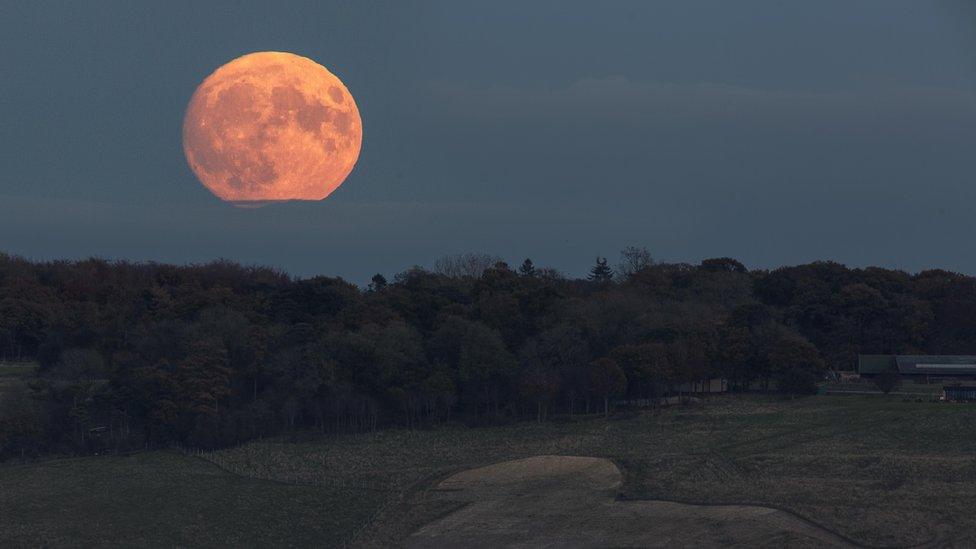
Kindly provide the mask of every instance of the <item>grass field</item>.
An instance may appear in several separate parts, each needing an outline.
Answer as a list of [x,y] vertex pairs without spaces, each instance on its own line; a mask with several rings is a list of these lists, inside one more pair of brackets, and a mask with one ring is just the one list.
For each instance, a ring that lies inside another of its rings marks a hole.
[[0,467],[0,545],[81,544],[123,541],[126,545],[286,544],[386,544],[402,542],[414,530],[451,510],[452,504],[427,492],[440,480],[456,472],[501,461],[539,455],[579,455],[611,458],[623,472],[622,497],[629,499],[663,499],[692,503],[761,505],[787,510],[862,544],[884,546],[949,541],[965,546],[976,542],[976,445],[976,405],[904,401],[897,397],[819,396],[793,400],[751,397],[720,397],[692,407],[678,407],[624,418],[580,420],[479,429],[399,430],[335,437],[306,443],[258,442],[197,457],[160,452],[132,457],[85,458],[32,465]]
[[243,478],[226,472],[206,461],[172,452],[152,452],[129,457],[84,458],[52,461],[36,465],[0,467],[0,547],[88,546],[314,546],[348,537],[381,501],[358,491],[294,485]]

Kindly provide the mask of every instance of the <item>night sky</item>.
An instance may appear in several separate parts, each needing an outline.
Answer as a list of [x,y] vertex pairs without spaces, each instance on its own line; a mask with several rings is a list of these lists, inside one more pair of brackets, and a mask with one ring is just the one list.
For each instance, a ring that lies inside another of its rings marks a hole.
[[[397,2],[3,2],[0,13],[0,250],[36,259],[99,257],[184,263],[222,258],[280,267],[295,275],[334,274],[362,284],[376,271],[388,276],[416,264],[430,266],[442,254],[475,251],[497,254],[516,264],[524,258],[580,276],[599,254],[614,260],[625,245],[646,245],[660,262],[731,256],[756,269],[821,259],[915,270],[936,267],[976,274],[976,181],[976,13],[964,1],[871,0],[763,1],[758,0]],[[196,86],[213,70],[237,56],[260,50],[289,51],[312,58],[340,76],[355,97],[363,117],[364,137],[360,162],[341,188],[323,202],[276,204],[257,209],[239,209],[215,199],[194,177],[183,156],[180,134],[184,110]]]

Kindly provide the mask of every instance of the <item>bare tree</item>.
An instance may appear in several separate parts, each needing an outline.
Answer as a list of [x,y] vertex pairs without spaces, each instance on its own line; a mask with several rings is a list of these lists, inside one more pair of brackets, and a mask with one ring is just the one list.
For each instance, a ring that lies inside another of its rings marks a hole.
[[553,281],[564,281],[566,278],[564,274],[556,269],[548,267],[544,267],[537,270],[537,277],[544,280]]
[[435,262],[434,268],[435,272],[452,278],[461,278],[468,277],[479,278],[485,270],[491,267],[497,263],[503,262],[502,258],[496,255],[481,253],[465,253],[463,254],[453,254],[442,257]]
[[620,252],[621,260],[616,272],[621,276],[626,277],[642,270],[653,264],[652,258],[647,248],[642,247],[629,246]]

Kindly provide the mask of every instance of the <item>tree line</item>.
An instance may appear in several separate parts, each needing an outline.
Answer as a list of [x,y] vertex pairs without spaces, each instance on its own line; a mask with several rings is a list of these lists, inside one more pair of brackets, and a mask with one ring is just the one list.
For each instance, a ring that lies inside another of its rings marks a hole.
[[697,265],[654,262],[645,248],[627,248],[617,264],[598,257],[588,277],[575,279],[526,260],[514,267],[491,255],[467,254],[443,258],[430,270],[414,266],[388,279],[377,274],[365,289],[332,277],[294,278],[279,270],[224,261],[186,266],[101,260],[34,262],[0,253],[0,361],[36,361],[36,375],[0,385],[0,456],[121,449],[172,444],[214,447],[295,430],[359,431],[394,425],[418,427],[453,421],[477,425],[578,413],[607,413],[618,399],[654,399],[681,390],[682,384],[718,377],[727,379],[732,390],[772,390],[790,393],[810,393],[828,369],[852,370],[858,353],[976,353],[976,278],[937,269],[913,274],[880,268],[851,269],[833,261],[751,272],[734,258],[707,259]]

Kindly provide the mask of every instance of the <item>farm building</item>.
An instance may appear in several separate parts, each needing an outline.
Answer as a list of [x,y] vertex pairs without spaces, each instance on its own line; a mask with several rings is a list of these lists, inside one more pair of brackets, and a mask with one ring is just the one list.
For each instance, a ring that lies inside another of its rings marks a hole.
[[859,355],[858,364],[858,374],[863,378],[871,379],[884,372],[894,369],[904,378],[924,383],[948,379],[963,380],[976,380],[976,356],[970,355]]
[[838,371],[837,374],[838,380],[842,382],[852,382],[860,380],[860,373],[853,371]]
[[720,378],[714,378],[710,379],[676,385],[672,389],[673,392],[684,393],[722,393],[728,391],[728,380]]
[[628,399],[615,400],[613,405],[619,407],[640,408],[679,404],[688,400],[697,401],[698,399],[690,395],[700,395],[708,393],[723,393],[728,391],[728,380],[719,378],[710,379],[670,386],[665,396],[660,396],[656,398]]
[[942,400],[958,402],[961,401],[976,401],[976,385],[947,385],[943,387]]

